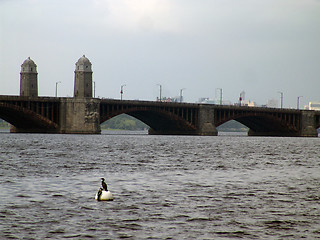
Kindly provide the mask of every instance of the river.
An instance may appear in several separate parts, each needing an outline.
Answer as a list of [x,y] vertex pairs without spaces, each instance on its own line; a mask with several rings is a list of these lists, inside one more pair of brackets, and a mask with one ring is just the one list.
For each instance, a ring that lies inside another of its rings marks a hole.
[[[12,134],[1,132],[0,140],[0,239],[303,239],[320,239],[320,138],[249,137],[228,135],[212,137],[186,136],[152,136],[142,132],[104,132],[100,135]],[[114,197],[114,201],[97,201],[93,198],[100,186],[100,177],[105,178],[109,188]]]

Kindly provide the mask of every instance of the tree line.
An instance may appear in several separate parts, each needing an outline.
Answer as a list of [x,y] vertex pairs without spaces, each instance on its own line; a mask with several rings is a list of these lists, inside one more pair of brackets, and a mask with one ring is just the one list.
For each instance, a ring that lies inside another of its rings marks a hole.
[[8,122],[7,122],[0,118],[0,128],[9,128],[9,126]]
[[112,129],[131,130],[144,130],[149,128],[150,127],[139,120],[126,114],[121,114],[101,124],[101,129]]

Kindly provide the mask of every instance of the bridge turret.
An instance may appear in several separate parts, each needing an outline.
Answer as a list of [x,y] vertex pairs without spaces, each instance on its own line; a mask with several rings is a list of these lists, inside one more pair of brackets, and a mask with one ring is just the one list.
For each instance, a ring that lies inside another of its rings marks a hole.
[[37,66],[34,62],[34,61],[30,59],[30,57],[29,57],[25,60],[21,66],[20,79],[20,96],[38,97],[38,83],[37,74],[38,76],[37,70]]
[[88,58],[83,55],[76,63],[74,89],[74,97],[81,98],[92,98],[92,68],[91,70],[92,65]]

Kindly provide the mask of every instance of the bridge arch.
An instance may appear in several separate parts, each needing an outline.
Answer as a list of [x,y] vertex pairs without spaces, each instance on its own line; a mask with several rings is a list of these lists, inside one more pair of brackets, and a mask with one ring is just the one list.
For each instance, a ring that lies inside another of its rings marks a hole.
[[0,102],[0,118],[11,124],[14,128],[13,127],[12,131],[16,131],[13,129],[23,129],[23,132],[42,132],[54,131],[58,128],[58,124],[39,114],[29,109],[19,106],[7,103]]
[[100,124],[103,122],[121,114],[126,114],[135,118],[141,121],[150,127],[149,134],[182,134],[180,133],[187,134],[194,134],[197,129],[195,125],[192,121],[189,121],[184,118],[185,114],[175,112],[165,108],[149,108],[131,107],[129,108],[122,108],[112,111],[107,114],[102,114],[100,117]]
[[226,122],[222,124],[221,124],[216,128],[218,132],[218,136],[220,132],[240,132],[247,133],[249,129],[248,128],[248,127],[235,120],[232,119],[232,120]]
[[289,115],[264,112],[242,111],[234,112],[236,111],[232,111],[225,114],[217,113],[216,122],[215,121],[216,128],[222,124],[231,120],[234,120],[244,125],[249,128],[248,135],[253,136],[299,136],[300,118],[297,116],[292,118],[292,114]]

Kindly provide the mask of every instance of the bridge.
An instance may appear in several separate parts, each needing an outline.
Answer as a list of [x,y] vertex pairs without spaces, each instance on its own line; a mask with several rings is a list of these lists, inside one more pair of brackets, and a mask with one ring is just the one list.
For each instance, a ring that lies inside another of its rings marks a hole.
[[0,95],[0,117],[11,124],[11,132],[28,133],[100,134],[101,132],[100,124],[116,116],[124,113],[139,119],[150,127],[149,134],[193,135],[212,136],[217,135],[217,127],[230,120],[236,120],[249,128],[248,136],[277,136],[300,137],[318,137],[317,130],[320,126],[320,111],[299,110],[255,107],[233,106],[206,104],[180,103],[173,103],[149,101],[136,101],[92,98],[92,74],[90,61],[84,56],[76,62],[74,97],[38,97],[36,64],[29,58],[21,65],[20,80],[20,96],[12,96]]
[[255,136],[296,136],[317,137],[317,130],[320,126],[320,112],[315,111],[284,109],[249,107],[183,103],[171,103],[147,101],[128,101],[109,99],[87,98],[80,99],[68,98],[40,97],[10,96],[0,96],[0,117],[8,122],[12,125],[11,132],[37,133],[64,133],[97,134],[101,133],[100,124],[116,116],[124,113],[134,117],[147,124],[150,127],[149,134],[197,135],[217,135],[216,127],[230,120],[235,120],[250,128],[248,135]]

